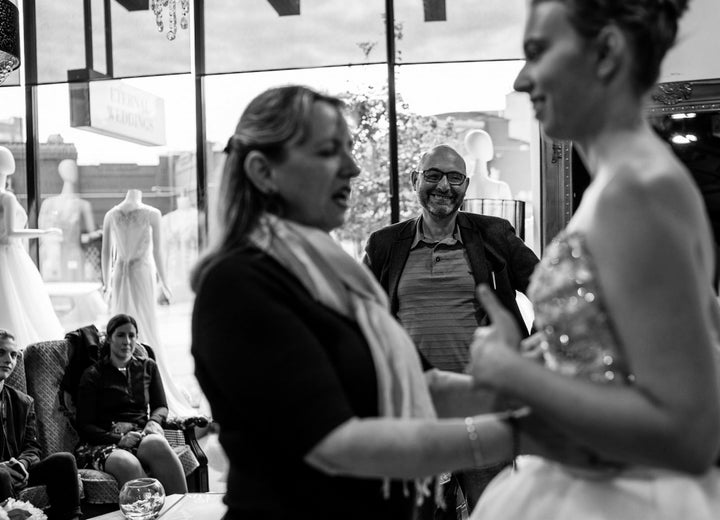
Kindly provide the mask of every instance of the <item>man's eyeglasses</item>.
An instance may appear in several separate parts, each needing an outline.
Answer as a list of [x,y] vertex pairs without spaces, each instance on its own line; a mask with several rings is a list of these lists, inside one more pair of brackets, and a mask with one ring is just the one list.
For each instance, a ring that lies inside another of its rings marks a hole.
[[417,173],[421,173],[425,181],[431,183],[435,184],[440,182],[444,176],[447,177],[448,183],[451,185],[462,185],[468,177],[464,174],[456,171],[445,172],[435,168],[431,168],[420,172],[414,172]]

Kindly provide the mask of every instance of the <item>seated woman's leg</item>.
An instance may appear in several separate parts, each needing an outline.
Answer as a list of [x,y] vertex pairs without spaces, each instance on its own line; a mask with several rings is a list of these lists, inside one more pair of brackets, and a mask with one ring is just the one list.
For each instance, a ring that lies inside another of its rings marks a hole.
[[163,435],[155,434],[151,434],[143,438],[137,451],[137,456],[145,467],[149,469],[149,474],[156,478],[163,484],[166,494],[187,493],[187,485],[183,469],[179,459]]
[[138,458],[131,453],[123,449],[115,449],[107,458],[105,462],[105,471],[113,476],[118,482],[119,488],[126,482],[133,479],[145,477],[146,475]]

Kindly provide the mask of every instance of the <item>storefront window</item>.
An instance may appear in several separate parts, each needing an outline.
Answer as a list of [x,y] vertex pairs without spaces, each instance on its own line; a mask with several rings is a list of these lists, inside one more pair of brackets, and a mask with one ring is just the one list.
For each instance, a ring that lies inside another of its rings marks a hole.
[[290,83],[298,83],[341,98],[345,101],[355,145],[355,156],[363,172],[353,183],[351,206],[344,226],[334,235],[352,255],[359,257],[370,232],[390,223],[390,203],[388,156],[388,138],[386,66],[354,66],[333,68],[227,75],[206,78],[207,135],[212,149],[212,167],[208,167],[208,212],[211,242],[217,234],[217,198],[223,162],[222,150],[233,133],[242,111],[252,98],[267,88]]
[[[189,352],[191,311],[193,296],[188,284],[188,274],[198,255],[198,212],[196,208],[195,121],[193,111],[186,108],[194,104],[193,82],[189,75],[75,84],[46,85],[38,88],[40,152],[40,205],[38,223],[41,228],[60,227],[63,236],[48,236],[40,239],[39,267],[57,314],[66,332],[92,323],[102,330],[111,314],[110,298],[121,297],[111,291],[129,290],[140,315],[135,317],[141,324],[140,339],[151,345],[168,363],[172,376],[185,393],[196,393]],[[136,194],[141,203],[159,213],[158,225],[138,218],[137,223],[122,230],[108,225],[115,207]],[[139,282],[130,275],[118,285],[118,277],[123,269],[131,272],[133,264],[160,259],[161,264],[150,288],[134,286]],[[127,232],[128,236],[108,235],[109,231]],[[160,291],[161,280],[168,287],[169,295]],[[107,239],[112,247],[103,251],[103,243]],[[142,239],[152,235],[151,242]]]
[[[190,41],[191,29],[177,29],[174,41],[167,40],[168,14],[164,16],[164,31],[159,33],[154,15],[150,9],[129,10],[122,4],[137,5],[136,1],[117,2],[104,2],[99,0],[79,1],[36,0],[37,65],[38,83],[66,82],[73,75],[83,75],[83,69],[93,69],[89,77],[129,77],[190,72],[191,64]],[[178,19],[182,16],[181,9],[177,8]],[[110,9],[108,18],[105,11],[107,5]],[[110,30],[105,27],[109,20]],[[89,45],[85,41],[89,35]]]
[[[519,59],[523,58],[521,42],[526,10],[526,2],[507,2],[503,0],[427,0],[423,2],[412,0],[394,0],[394,6],[397,61],[403,64],[440,62]],[[492,81],[492,78],[482,78],[475,81]]]
[[300,2],[271,2],[267,0],[204,0],[206,46],[205,50],[206,72],[212,73],[258,71],[384,62],[386,58],[384,0],[365,0],[361,2],[304,0]]
[[15,159],[15,172],[8,177],[6,188],[13,192],[22,206],[27,212],[27,192],[25,150],[25,105],[24,90],[19,87],[4,86],[0,90],[0,145],[9,149]]
[[[424,151],[441,142],[454,146],[465,158],[473,177],[467,199],[490,198],[521,201],[525,208],[523,237],[539,254],[539,136],[526,97],[513,93],[511,84],[522,64],[521,36],[526,5],[502,2],[394,0],[395,67],[387,68],[386,1],[332,2],[309,0],[298,2],[207,0],[199,2],[204,14],[202,60],[192,61],[194,4],[188,13],[189,27],[178,29],[172,42],[167,37],[167,12],[161,33],[150,9],[127,10],[134,1],[61,3],[49,0],[35,2],[37,45],[37,85],[10,86],[24,77],[25,70],[15,71],[0,92],[0,143],[12,150],[18,166],[9,186],[40,227],[60,227],[63,236],[31,241],[39,260],[38,267],[65,331],[93,323],[102,329],[109,316],[108,298],[109,272],[103,273],[103,243],[109,244],[103,225],[112,209],[133,192],[160,214],[160,236],[152,245],[162,259],[161,271],[171,294],[169,298],[155,287],[152,297],[157,333],[146,336],[172,360],[171,374],[187,394],[198,396],[189,352],[192,293],[186,280],[199,254],[199,244],[212,244],[218,234],[217,205],[224,147],[248,101],[267,88],[290,83],[303,84],[344,99],[353,136],[355,157],[363,172],[355,181],[346,223],[333,236],[358,260],[370,233],[391,223],[391,201],[398,196],[401,220],[418,215],[419,208],[408,179]],[[37,207],[28,208],[25,153],[26,87],[37,96]],[[203,82],[204,164],[198,169],[196,148],[197,80]],[[391,125],[396,123],[399,191],[391,194]],[[198,178],[206,182],[206,214],[196,208]],[[485,177],[503,188],[491,195],[476,182]],[[394,81],[396,122],[391,121],[388,105]],[[109,264],[119,259],[116,247]],[[191,74],[193,63],[202,65]]]

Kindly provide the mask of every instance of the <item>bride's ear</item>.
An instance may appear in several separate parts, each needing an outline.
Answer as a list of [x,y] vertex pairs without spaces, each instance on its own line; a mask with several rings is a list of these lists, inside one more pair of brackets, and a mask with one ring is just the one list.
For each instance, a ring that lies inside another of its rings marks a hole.
[[244,162],[244,168],[247,175],[254,186],[261,192],[267,195],[271,195],[277,192],[277,188],[272,173],[272,169],[270,163],[265,155],[261,152],[257,150],[252,150],[247,155]]

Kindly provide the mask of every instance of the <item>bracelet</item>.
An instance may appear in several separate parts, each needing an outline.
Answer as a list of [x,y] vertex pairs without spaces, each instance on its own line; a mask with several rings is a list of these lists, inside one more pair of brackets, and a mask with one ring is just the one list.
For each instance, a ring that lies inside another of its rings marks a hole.
[[466,417],[464,420],[468,438],[472,451],[474,463],[476,467],[481,467],[485,465],[482,454],[477,428],[474,417]]

